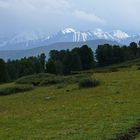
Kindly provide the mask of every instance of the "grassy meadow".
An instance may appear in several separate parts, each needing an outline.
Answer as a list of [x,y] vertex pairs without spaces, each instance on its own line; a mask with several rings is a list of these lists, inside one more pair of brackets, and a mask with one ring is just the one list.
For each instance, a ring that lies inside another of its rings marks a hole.
[[140,140],[140,135],[135,139],[136,140]]
[[[96,87],[92,88],[83,89],[78,87],[77,82],[63,82],[59,84],[50,85],[46,85],[36,87],[31,91],[22,92],[21,94],[15,94],[7,96],[0,96],[0,140],[107,140],[114,139],[121,135],[126,133],[134,126],[139,123],[140,119],[140,70],[137,69],[137,66],[134,66],[130,68],[121,68],[115,72],[94,72],[93,70],[92,76],[93,80],[95,78],[101,81],[100,85]],[[15,83],[11,83],[9,84],[0,85],[0,89],[15,85]],[[140,136],[135,139],[140,140]]]

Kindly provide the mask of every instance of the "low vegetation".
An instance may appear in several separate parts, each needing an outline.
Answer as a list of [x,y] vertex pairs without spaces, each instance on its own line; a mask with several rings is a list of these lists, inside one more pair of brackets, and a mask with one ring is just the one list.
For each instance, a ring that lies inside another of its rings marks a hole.
[[84,88],[95,87],[99,85],[101,83],[97,80],[88,79],[84,79],[79,82],[79,86],[80,88]]
[[49,85],[62,84],[70,84],[77,83],[82,79],[86,78],[90,78],[93,72],[91,73],[83,73],[81,72],[78,74],[66,76],[62,76],[58,75],[48,74],[44,73],[38,74],[27,76],[21,78],[16,81],[17,84],[30,84],[36,86],[45,86]]
[[[110,140],[119,138],[122,134],[126,134],[139,123],[140,115],[139,107],[140,99],[140,71],[136,68],[130,67],[132,68],[123,68],[116,72],[104,73],[98,73],[90,74],[90,77],[84,77],[88,74],[78,74],[62,77],[66,79],[66,84],[53,84],[50,86],[38,86],[33,90],[24,92],[27,94],[15,94],[11,96],[0,96],[0,139],[9,140],[17,140],[22,139],[28,140],[41,139],[46,140],[50,139],[57,140],[82,140],[80,139],[89,140]],[[88,88],[82,88],[82,89],[78,87],[78,82],[72,82],[80,79],[97,79],[101,82],[100,86]],[[20,82],[29,83],[35,80],[41,78],[41,75],[33,77],[33,76],[26,77],[19,79]],[[0,86],[0,88],[6,88],[15,84],[5,84]],[[42,74],[42,80],[44,75]],[[27,82],[30,78],[30,82]]]
[[36,85],[34,84],[38,85],[43,81],[47,79],[53,79],[56,75],[41,73],[40,74],[36,74],[28,76],[23,76],[25,77],[20,78],[17,80],[16,81],[17,84],[31,84]]
[[13,85],[13,86],[2,88],[0,90],[0,96],[4,96],[18,93],[29,91],[34,89],[34,87],[30,85]]

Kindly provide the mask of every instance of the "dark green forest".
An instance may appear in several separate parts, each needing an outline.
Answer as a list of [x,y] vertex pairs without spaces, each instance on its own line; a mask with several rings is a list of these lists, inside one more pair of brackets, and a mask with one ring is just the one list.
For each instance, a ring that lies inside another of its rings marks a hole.
[[92,69],[96,67],[100,67],[114,64],[119,63],[138,58],[140,58],[140,43],[138,44],[134,42],[131,42],[129,46],[109,45],[110,44],[99,45],[94,53],[92,49],[85,45],[79,48],[75,48],[71,50],[63,50],[57,51],[59,50],[54,50],[50,51],[49,55],[49,59],[47,61],[45,54],[42,54],[35,57],[23,58],[19,60],[9,60],[5,61],[2,59],[0,59],[0,83],[8,82],[13,81],[23,76],[41,73],[50,73],[60,75],[68,75],[75,71],[82,71]]

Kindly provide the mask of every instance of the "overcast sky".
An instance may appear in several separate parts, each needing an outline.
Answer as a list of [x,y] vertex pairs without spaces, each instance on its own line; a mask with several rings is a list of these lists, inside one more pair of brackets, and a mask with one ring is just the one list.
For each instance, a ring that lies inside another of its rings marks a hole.
[[134,33],[140,33],[140,0],[0,0],[0,35],[3,36],[13,35],[14,34],[25,31],[40,31],[49,34],[57,31],[66,27],[71,27],[75,28],[79,30],[93,30],[96,28],[101,28],[107,31],[116,29],[120,29],[127,32]]

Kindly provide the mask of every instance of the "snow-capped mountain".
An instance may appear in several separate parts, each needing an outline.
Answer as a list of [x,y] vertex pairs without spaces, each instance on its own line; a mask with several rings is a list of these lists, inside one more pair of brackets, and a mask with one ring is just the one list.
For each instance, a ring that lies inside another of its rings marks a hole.
[[0,50],[24,50],[42,46],[44,46],[60,42],[83,42],[91,40],[103,39],[112,41],[116,41],[121,44],[125,44],[126,45],[133,41],[137,41],[140,40],[140,35],[130,35],[120,30],[116,30],[109,32],[104,31],[101,29],[96,29],[92,31],[79,31],[72,28],[67,28],[65,29],[60,31],[52,35],[48,36],[44,34],[37,32],[25,32],[18,34],[13,37],[9,39],[4,39],[0,38]]
[[100,39],[104,39],[108,40],[121,42],[121,41],[130,37],[128,34],[120,30],[116,30],[112,32],[106,32],[101,29],[96,29],[93,31],[78,31],[72,28],[67,28],[59,32],[53,36],[50,37],[50,39],[54,39],[58,41],[58,42],[62,41],[63,42],[67,41],[66,42],[70,41],[73,42],[77,42],[91,40]]
[[30,41],[35,41],[43,38],[44,36],[40,34],[42,33],[35,32],[23,32],[21,33],[16,35],[8,42],[12,44],[13,43],[17,44],[16,43],[26,42],[27,40],[27,42]]
[[16,35],[11,38],[7,39],[4,39],[0,38],[0,50],[24,50],[40,46],[45,38],[45,41],[47,39],[49,39],[44,37],[46,36],[41,33],[37,32],[23,32],[21,33],[20,33]]
[[130,37],[127,33],[123,32],[120,30],[115,30],[117,31],[113,31],[112,37],[113,35],[114,39],[120,41],[126,39]]

